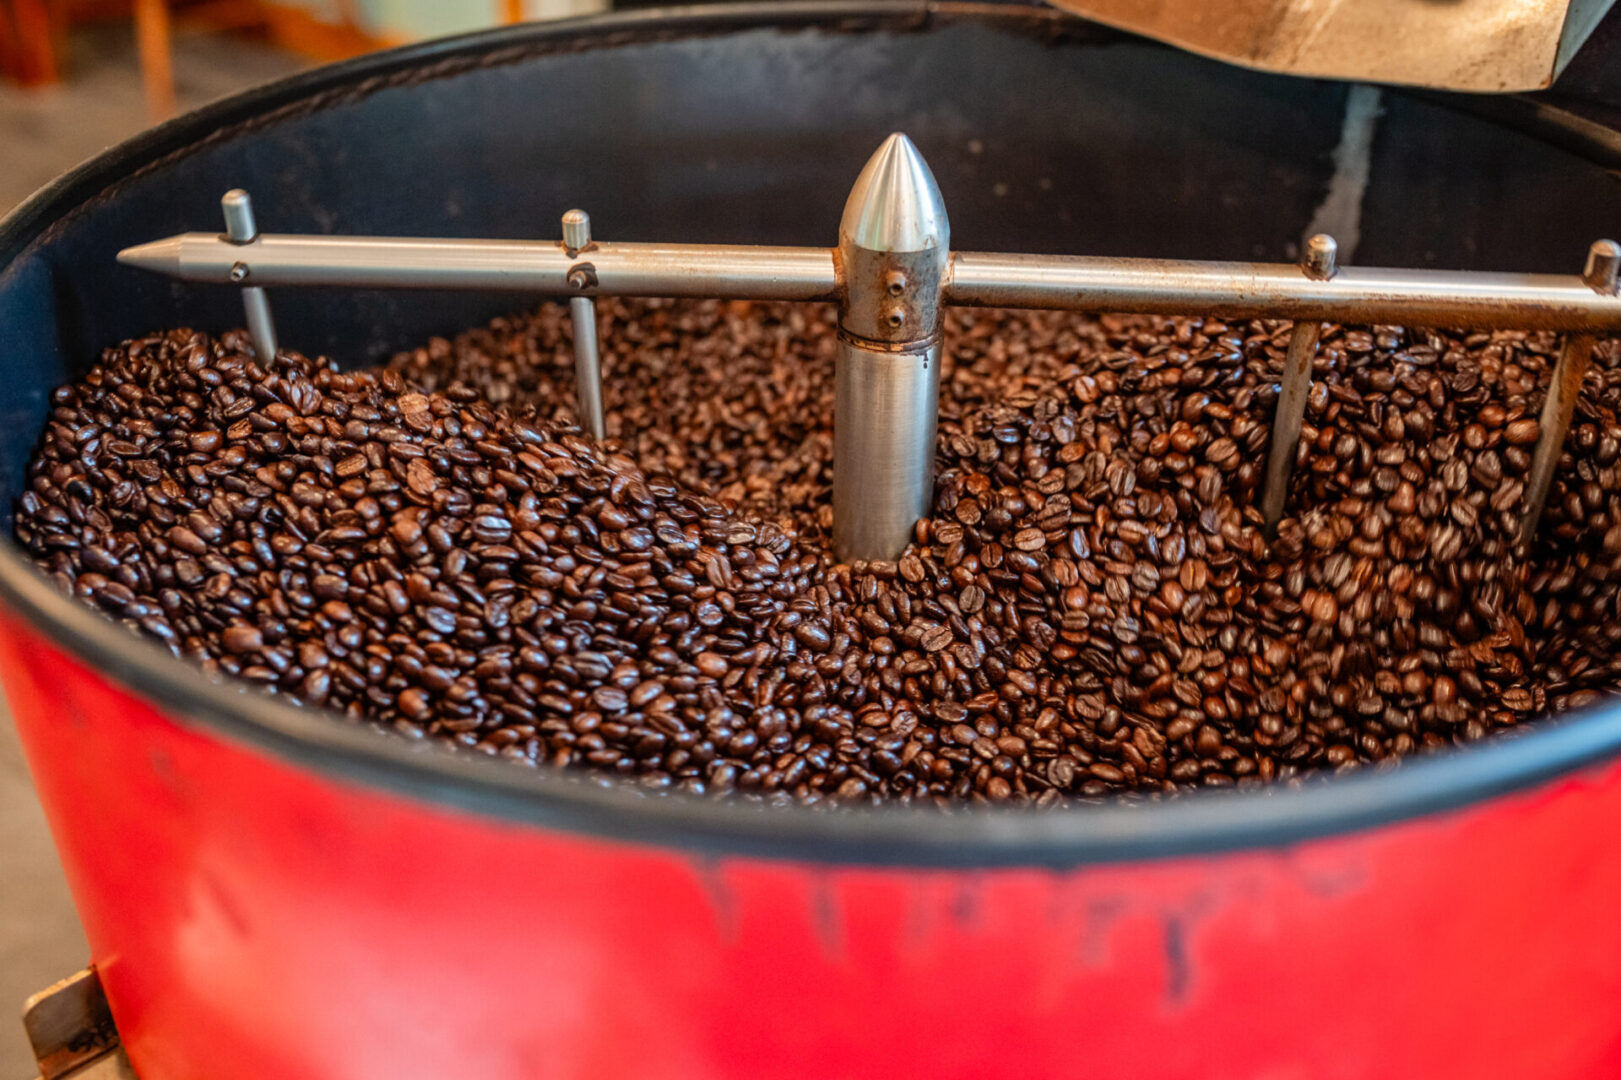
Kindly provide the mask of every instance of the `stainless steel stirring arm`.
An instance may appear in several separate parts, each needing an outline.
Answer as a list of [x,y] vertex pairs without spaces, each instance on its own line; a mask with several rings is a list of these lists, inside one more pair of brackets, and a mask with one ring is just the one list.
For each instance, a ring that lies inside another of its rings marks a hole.
[[1583,274],[1570,276],[1337,267],[1331,237],[1312,237],[1301,265],[950,252],[947,215],[935,179],[914,144],[894,133],[868,161],[849,196],[834,249],[594,242],[583,210],[563,215],[563,240],[554,242],[272,235],[256,233],[247,194],[235,190],[225,197],[228,233],[187,233],[125,249],[118,261],[187,281],[241,285],[255,351],[273,354],[276,338],[264,289],[283,285],[504,289],[571,298],[581,423],[598,439],[604,432],[593,298],[600,296],[647,296],[838,302],[840,339],[836,368],[833,549],[840,560],[896,559],[931,503],[941,348],[941,312],[946,304],[1296,320],[1295,338],[1284,367],[1261,506],[1268,529],[1280,521],[1299,438],[1320,322],[1385,323],[1477,329],[1542,329],[1569,334],[1556,368],[1526,491],[1521,543],[1533,539],[1598,334],[1621,332],[1621,246],[1605,239],[1592,244]]

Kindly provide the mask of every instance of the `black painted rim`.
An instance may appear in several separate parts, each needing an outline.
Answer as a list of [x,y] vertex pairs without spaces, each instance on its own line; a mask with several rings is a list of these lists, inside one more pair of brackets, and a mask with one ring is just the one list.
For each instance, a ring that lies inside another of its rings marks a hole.
[[[336,780],[501,820],[631,843],[677,847],[707,857],[742,856],[832,864],[926,867],[1072,866],[1282,846],[1465,808],[1612,758],[1621,752],[1621,704],[1611,704],[1392,768],[1310,780],[1299,788],[1191,793],[1165,801],[1119,802],[1064,811],[893,808],[839,811],[778,808],[679,795],[651,796],[555,770],[529,770],[501,761],[385,737],[321,710],[299,708],[266,694],[217,681],[57,590],[7,535],[0,543],[0,600],[34,632],[186,724]],[[1045,9],[964,4],[829,2],[756,3],[629,13],[493,30],[401,48],[306,72],[220,101],[124,142],[48,185],[0,223],[0,274],[57,221],[128,176],[221,131],[322,94],[360,90],[366,84],[447,61],[491,56],[508,49],[611,47],[621,41],[708,35],[760,28],[904,29],[963,19],[1056,33],[1068,20]],[[1500,119],[1613,168],[1621,163],[1621,135],[1539,104]],[[1478,112],[1469,100],[1446,96],[1447,105]]]

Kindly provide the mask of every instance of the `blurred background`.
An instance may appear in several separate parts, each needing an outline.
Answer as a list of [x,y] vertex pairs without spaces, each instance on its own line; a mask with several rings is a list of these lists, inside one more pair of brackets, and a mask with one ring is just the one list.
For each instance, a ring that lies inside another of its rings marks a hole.
[[[149,125],[213,99],[318,64],[413,40],[530,19],[564,17],[641,4],[595,0],[0,0],[0,206],[1,216],[60,173]],[[0,700],[0,1080],[19,1080],[36,1072],[19,1018],[24,998],[84,966],[89,955],[4,704]]]
[[152,123],[219,96],[310,66],[416,40],[525,20],[565,17],[632,5],[604,0],[0,0],[0,147],[7,165],[0,173],[0,213],[70,166]]

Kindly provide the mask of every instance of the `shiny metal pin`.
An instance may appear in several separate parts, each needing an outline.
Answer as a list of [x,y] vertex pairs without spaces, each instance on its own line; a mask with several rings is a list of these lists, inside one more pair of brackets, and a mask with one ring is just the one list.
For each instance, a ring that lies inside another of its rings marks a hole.
[[[591,297],[577,295],[570,298],[570,311],[574,352],[577,403],[582,426],[598,441],[606,437],[600,360],[595,303]],[[562,215],[562,245],[569,257],[575,259],[592,244],[589,214],[579,209],[571,209]],[[569,283],[576,288],[584,288],[592,277],[583,267],[576,267],[569,273]]]
[[[1572,333],[1566,337],[1539,420],[1539,436],[1532,462],[1524,500],[1525,509],[1520,531],[1519,546],[1526,551],[1534,541],[1579,396],[1581,386],[1591,365],[1596,337],[1589,333]],[[1599,295],[1616,296],[1621,275],[1621,246],[1610,240],[1599,240],[1590,246],[1582,276],[1582,282]]]
[[[1272,431],[1261,506],[1266,530],[1269,536],[1283,516],[1289,482],[1298,452],[1298,444],[1311,383],[1311,372],[1322,325],[1316,320],[1295,321],[1285,362]],[[1329,281],[1336,273],[1337,243],[1327,234],[1316,234],[1307,241],[1301,264],[1301,271],[1312,281]]]
[[[278,350],[276,330],[265,290],[261,287],[248,285],[241,290],[247,325],[256,357],[263,363],[273,362]],[[232,245],[247,246],[252,244],[259,238],[250,197],[243,189],[232,189],[221,198],[227,239]],[[251,277],[252,265],[250,257],[240,259],[233,265],[232,280],[245,281]]]

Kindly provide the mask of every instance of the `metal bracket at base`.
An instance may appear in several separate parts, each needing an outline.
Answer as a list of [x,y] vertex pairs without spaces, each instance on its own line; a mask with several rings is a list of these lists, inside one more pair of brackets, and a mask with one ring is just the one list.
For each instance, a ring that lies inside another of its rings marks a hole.
[[23,1023],[40,1071],[39,1080],[133,1080],[136,1076],[125,1054],[98,975],[93,965],[28,998],[23,1008]]

